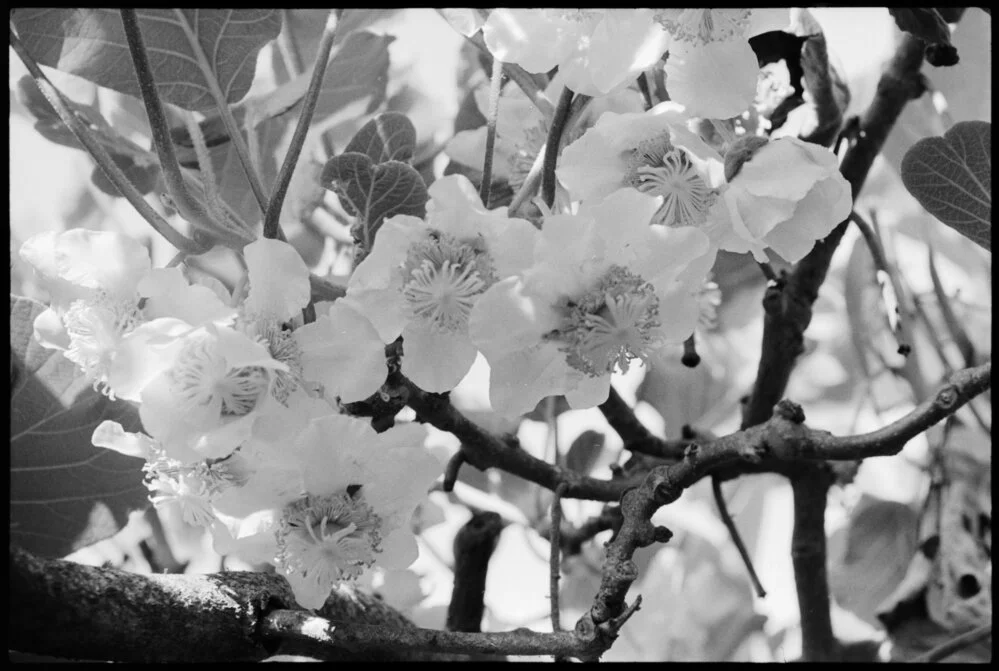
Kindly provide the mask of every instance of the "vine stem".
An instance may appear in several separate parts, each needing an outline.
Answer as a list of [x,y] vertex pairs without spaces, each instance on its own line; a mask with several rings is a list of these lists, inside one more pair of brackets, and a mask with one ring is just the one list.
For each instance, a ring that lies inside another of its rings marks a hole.
[[292,140],[278,175],[274,190],[266,208],[263,229],[264,238],[277,238],[280,227],[280,212],[288,190],[289,185],[303,147],[321,90],[339,21],[344,9],[331,9],[326,22],[318,47],[316,60],[309,86],[304,99]]
[[[120,12],[124,32],[140,89],[141,96],[150,126],[153,144],[158,157],[170,198],[180,215],[194,226],[214,237],[226,238],[232,232],[223,217],[218,220],[213,218],[211,208],[207,208],[193,196],[188,188],[176,154],[163,104],[160,98],[143,38],[136,10],[124,8]],[[202,174],[207,182],[212,179],[210,167]],[[204,157],[199,154],[199,168],[205,171]],[[211,194],[212,187],[208,187],[206,193]],[[232,245],[232,240],[227,240],[228,244]]]
[[12,28],[10,28],[10,44],[26,67],[43,95],[75,137],[89,153],[122,195],[156,231],[179,250],[190,253],[197,253],[202,251],[197,243],[176,230],[152,207],[111,157],[107,151],[70,108],[60,93],[41,70],[37,63],[24,46]]
[[173,9],[179,24],[185,34],[197,60],[197,64],[205,79],[210,93],[215,101],[226,130],[232,142],[254,195],[262,212],[266,212],[268,199],[259,175],[253,167],[247,145],[233,116],[232,112],[196,33],[192,28],[182,10]]
[[546,148],[542,171],[542,198],[545,204],[550,208],[554,206],[557,179],[555,173],[559,151],[559,147],[563,133],[566,127],[572,105],[574,93],[570,88],[564,88],[552,119],[546,144]]
[[492,173],[497,127],[499,101],[503,79],[503,63],[495,58],[492,64],[492,72],[490,82],[490,92],[485,153],[482,174],[482,179],[480,187],[480,197],[486,209],[489,209],[491,191]]

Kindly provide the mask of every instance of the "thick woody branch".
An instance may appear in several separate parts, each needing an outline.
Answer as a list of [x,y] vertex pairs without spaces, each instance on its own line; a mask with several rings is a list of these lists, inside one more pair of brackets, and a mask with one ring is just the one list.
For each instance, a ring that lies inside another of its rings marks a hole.
[[[247,572],[224,572],[212,575],[141,575],[110,568],[96,568],[62,560],[42,559],[11,545],[10,550],[10,593],[9,648],[23,652],[78,659],[130,662],[208,662],[259,661],[277,653],[281,641],[268,640],[261,633],[263,619],[270,610],[294,607],[295,601],[287,581],[281,576]],[[377,598],[345,587],[334,591],[321,611],[327,619],[376,624],[397,632],[415,626]],[[348,659],[343,650],[327,650],[321,654],[326,659]],[[392,660],[414,659],[392,651]],[[292,652],[282,645],[280,652]]]

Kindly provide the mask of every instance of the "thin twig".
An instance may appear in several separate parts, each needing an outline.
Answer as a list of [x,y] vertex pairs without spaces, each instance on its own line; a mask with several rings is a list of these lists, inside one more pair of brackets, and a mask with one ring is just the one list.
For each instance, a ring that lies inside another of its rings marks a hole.
[[574,94],[571,89],[565,88],[560,98],[550,125],[546,145],[546,150],[542,172],[542,198],[545,204],[551,209],[554,205],[557,179],[555,171],[562,137],[568,120]]
[[91,155],[95,161],[118,190],[149,224],[171,244],[180,250],[192,253],[201,251],[199,245],[177,231],[151,206],[114,161],[107,151],[68,105],[62,95],[48,79],[11,28],[10,33],[10,44],[26,67],[43,95],[75,137]]
[[757,264],[763,273],[766,279],[770,282],[779,282],[779,277],[769,262],[757,262]]
[[549,569],[550,610],[552,628],[554,632],[561,631],[559,600],[560,560],[560,537],[562,518],[562,508],[561,499],[566,490],[566,485],[562,484],[556,488],[551,505],[551,523]]
[[449,493],[453,491],[455,483],[457,480],[461,466],[466,463],[466,459],[462,450],[460,450],[448,460],[444,475],[442,486],[442,491]]
[[318,45],[316,60],[308,89],[304,98],[295,130],[287,153],[280,169],[272,195],[267,205],[264,219],[263,234],[265,238],[277,238],[280,225],[280,214],[289,185],[303,147],[321,90],[340,17],[344,9],[331,9]]
[[728,510],[722,491],[720,478],[712,477],[712,489],[719,515],[729,532],[731,538],[743,561],[758,597],[765,598],[766,594],[753,565],[752,560],[732,517]]
[[850,217],[861,233],[871,253],[876,268],[877,280],[881,290],[882,300],[888,313],[888,320],[892,331],[897,343],[899,355],[907,356],[911,351],[911,346],[905,334],[905,321],[902,314],[901,307],[902,295],[901,284],[889,263],[885,252],[875,228],[856,212],[852,211]]
[[939,662],[962,650],[988,638],[992,636],[992,622],[978,627],[938,646],[911,661],[913,663],[932,663]]
[[267,211],[267,195],[259,176],[253,166],[248,148],[232,113],[225,95],[222,91],[211,64],[197,36],[182,10],[176,9],[174,11],[178,23],[183,31],[196,58],[197,65],[201,71],[208,89],[215,102],[221,118],[262,213]]
[[683,444],[666,441],[655,436],[638,420],[632,409],[612,386],[609,392],[608,399],[598,407],[610,425],[623,441],[625,449],[634,452],[667,458],[682,458],[684,448]]
[[490,81],[489,106],[487,117],[487,128],[485,152],[479,196],[487,210],[489,208],[492,182],[492,170],[496,137],[497,119],[499,111],[499,102],[503,80],[503,64],[498,59],[494,59]]
[[973,366],[975,362],[975,348],[963,326],[958,319],[952,307],[950,298],[946,295],[936,267],[934,252],[931,245],[928,249],[928,264],[934,292],[944,322],[963,359],[965,367]]

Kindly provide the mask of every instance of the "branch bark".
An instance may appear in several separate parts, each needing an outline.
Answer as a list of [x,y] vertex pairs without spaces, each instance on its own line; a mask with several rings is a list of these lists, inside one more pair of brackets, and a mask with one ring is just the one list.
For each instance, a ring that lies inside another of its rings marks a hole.
[[[294,607],[295,601],[287,581],[281,576],[247,572],[224,572],[212,575],[140,575],[110,568],[96,568],[62,560],[40,558],[12,545],[10,549],[10,595],[9,648],[24,652],[77,659],[129,662],[207,662],[258,661],[277,653],[281,642],[265,639],[260,630],[263,619],[270,610]],[[393,630],[417,629],[408,620],[376,598],[346,587],[333,592],[321,612],[329,619],[380,625]],[[319,653],[325,658],[350,659],[349,650],[328,649]],[[386,654],[397,660],[414,658],[391,650]],[[317,651],[307,650],[309,656],[317,656]]]

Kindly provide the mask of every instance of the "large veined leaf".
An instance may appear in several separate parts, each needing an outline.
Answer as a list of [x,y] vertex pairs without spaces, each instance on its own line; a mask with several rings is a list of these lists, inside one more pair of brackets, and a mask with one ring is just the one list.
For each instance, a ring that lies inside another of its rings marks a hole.
[[411,121],[403,114],[396,112],[386,112],[371,120],[357,132],[345,149],[344,153],[355,152],[366,154],[375,163],[381,163],[392,160],[411,163],[416,145],[416,131]]
[[142,460],[91,445],[92,430],[104,419],[118,421],[129,431],[138,431],[140,425],[136,409],[123,401],[111,401],[95,391],[63,353],[43,348],[32,337],[33,320],[46,306],[29,299],[11,296],[11,352],[10,539],[29,551],[42,556],[60,557],[115,534],[125,524],[129,512],[147,506],[147,490],[143,485]]
[[351,152],[332,157],[322,171],[321,183],[336,193],[348,214],[357,217],[356,235],[369,250],[377,232],[385,218],[400,214],[423,217],[426,211],[427,189],[419,173],[408,164],[400,161],[392,161],[376,164],[366,154]]
[[[193,111],[209,111],[216,105],[212,91],[216,79],[224,99],[230,104],[241,100],[248,91],[254,76],[257,53],[266,43],[277,37],[282,26],[279,10],[243,9],[138,9],[137,15],[157,85],[165,101]],[[120,13],[112,9],[68,8],[30,8],[14,10],[11,18],[24,45],[39,62],[121,92],[139,97],[140,92],[125,38]]]
[[[320,201],[325,192],[318,182],[319,163],[315,156],[320,134],[341,121],[352,121],[375,109],[384,101],[389,69],[388,46],[395,38],[358,31],[337,46],[328,66],[306,144],[302,152],[281,216],[282,225],[305,218]],[[248,98],[233,109],[237,122],[247,130],[249,148],[258,161],[258,171],[266,189],[272,188],[295,128],[311,72],[306,73],[268,93]],[[201,124],[212,159],[212,167],[222,198],[249,224],[259,221],[262,216],[237,155],[221,122],[217,117],[210,117]],[[197,161],[187,128],[177,128],[173,133],[181,164],[196,168]],[[333,138],[335,142],[346,142],[350,134],[341,139]]]
[[925,209],[942,221],[987,250],[991,251],[991,124],[983,121],[958,122],[941,137],[923,138],[908,151],[901,164],[901,176],[906,187]]

